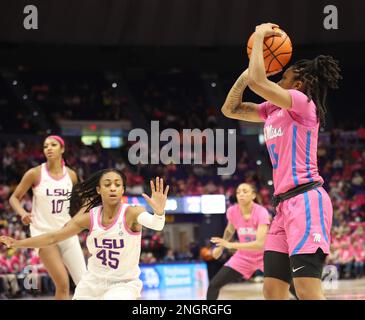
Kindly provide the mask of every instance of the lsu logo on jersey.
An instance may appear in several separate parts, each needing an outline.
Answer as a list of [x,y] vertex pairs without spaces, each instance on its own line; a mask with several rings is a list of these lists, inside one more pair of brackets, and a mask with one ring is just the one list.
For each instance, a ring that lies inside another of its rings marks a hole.
[[70,193],[71,195],[71,190],[65,189],[56,188],[58,189],[48,189],[47,187],[46,191],[46,195],[49,196],[69,196]]
[[124,247],[124,240],[122,239],[109,239],[105,238],[101,240],[101,244],[100,241],[99,242],[97,238],[94,238],[94,244],[96,248],[111,249],[119,249]]

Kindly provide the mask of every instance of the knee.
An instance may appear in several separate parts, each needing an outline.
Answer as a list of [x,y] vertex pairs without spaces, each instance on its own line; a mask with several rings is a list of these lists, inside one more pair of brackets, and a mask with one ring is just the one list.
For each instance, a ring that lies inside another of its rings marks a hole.
[[275,299],[275,295],[274,291],[275,291],[273,287],[268,285],[265,285],[264,283],[263,289],[263,293],[264,297],[266,300],[270,300]]
[[298,299],[303,300],[318,300],[325,299],[321,290],[315,290],[312,288],[304,286],[296,286],[296,293],[298,297]]
[[264,283],[263,290],[263,294],[265,299],[268,300],[281,300],[286,299],[288,294],[283,292],[275,287],[276,286],[269,285]]

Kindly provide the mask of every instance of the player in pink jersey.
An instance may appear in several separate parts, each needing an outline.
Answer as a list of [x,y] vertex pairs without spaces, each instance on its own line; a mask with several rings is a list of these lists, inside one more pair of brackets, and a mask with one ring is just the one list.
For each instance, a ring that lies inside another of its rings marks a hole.
[[[217,300],[220,289],[225,285],[239,278],[249,279],[257,269],[263,271],[263,253],[264,245],[270,221],[268,211],[263,207],[254,202],[256,195],[256,191],[253,185],[246,183],[241,183],[236,190],[236,195],[238,203],[228,208],[227,213],[228,224],[224,232],[223,238],[214,237],[210,240],[218,246],[213,251],[213,258],[218,259],[221,255],[224,248],[233,249],[237,249],[237,251],[213,278],[210,283],[208,288],[207,295],[207,300]],[[229,242],[236,230],[240,242]]]
[[[323,179],[318,173],[317,160],[317,145],[319,125],[326,113],[326,97],[328,89],[335,89],[340,78],[338,63],[332,57],[321,55],[312,60],[302,60],[289,67],[284,73],[281,80],[277,83],[270,81],[265,72],[263,53],[263,41],[265,37],[281,34],[273,28],[278,26],[267,22],[256,27],[252,52],[248,69],[243,72],[231,89],[222,108],[223,114],[230,118],[254,122],[264,122],[264,134],[273,167],[274,189],[274,204],[277,213],[271,225],[265,246],[264,263],[264,296],[268,299],[287,299],[289,286],[292,279],[299,299],[324,299],[321,284],[321,277],[325,256],[329,253],[330,239],[330,230],[332,222],[332,206],[329,196],[322,187]],[[247,86],[267,101],[261,104],[242,102],[243,92]]]

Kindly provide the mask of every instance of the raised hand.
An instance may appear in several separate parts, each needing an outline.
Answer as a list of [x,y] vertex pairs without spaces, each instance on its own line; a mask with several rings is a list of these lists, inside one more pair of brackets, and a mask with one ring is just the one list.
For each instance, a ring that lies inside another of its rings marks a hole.
[[280,28],[279,27],[279,26],[275,24],[271,23],[264,23],[257,26],[256,25],[255,33],[258,34],[262,35],[263,37],[276,36],[280,36],[283,34],[279,31],[274,29]]
[[156,186],[153,181],[153,180],[150,181],[151,191],[152,192],[151,197],[148,196],[144,193],[141,194],[153,210],[155,214],[159,215],[163,215],[164,213],[167,197],[168,192],[169,190],[169,186],[167,186],[164,192],[163,180],[162,178],[156,177]]
[[226,240],[222,238],[218,237],[212,237],[211,240],[211,242],[216,244],[218,247],[219,248],[229,248],[229,242]]

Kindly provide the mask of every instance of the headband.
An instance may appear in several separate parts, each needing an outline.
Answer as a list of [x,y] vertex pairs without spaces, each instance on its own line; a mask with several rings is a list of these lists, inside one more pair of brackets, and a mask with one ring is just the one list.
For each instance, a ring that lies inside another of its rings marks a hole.
[[63,147],[65,146],[65,142],[64,141],[60,136],[56,135],[51,135],[46,138],[46,139],[50,138],[51,139],[57,140]]

